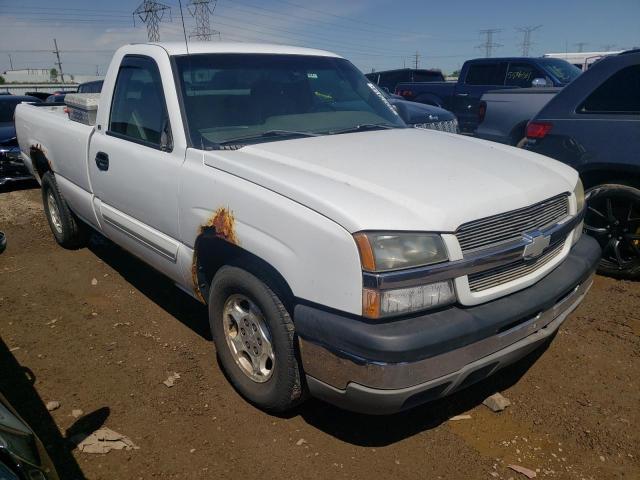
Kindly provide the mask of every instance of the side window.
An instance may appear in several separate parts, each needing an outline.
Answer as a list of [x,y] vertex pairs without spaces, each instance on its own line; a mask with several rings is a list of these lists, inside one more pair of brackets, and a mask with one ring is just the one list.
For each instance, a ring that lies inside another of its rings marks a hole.
[[152,146],[160,147],[163,131],[168,118],[160,75],[156,64],[151,58],[135,56],[130,56],[124,58],[119,70],[112,101],[108,133]]
[[504,85],[506,69],[506,63],[477,63],[470,66],[465,79],[465,84],[470,85]]
[[530,64],[526,63],[510,63],[506,76],[505,85],[524,87],[531,87],[532,80],[536,78],[545,78],[545,75],[540,72],[537,68]]
[[613,75],[592,92],[583,104],[578,108],[578,112],[585,113],[613,113],[640,114],[640,65],[634,65],[622,69]]

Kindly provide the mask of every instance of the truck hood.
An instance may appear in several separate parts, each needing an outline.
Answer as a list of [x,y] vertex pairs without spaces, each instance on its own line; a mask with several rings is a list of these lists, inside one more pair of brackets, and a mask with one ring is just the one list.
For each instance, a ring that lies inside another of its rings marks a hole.
[[571,192],[577,181],[577,171],[549,158],[514,148],[458,135],[419,129],[407,128],[285,140],[247,146],[235,151],[208,151],[203,153],[205,164],[255,183],[304,205],[333,220],[352,233],[363,230],[395,230],[453,232],[462,223],[533,204],[563,192]]

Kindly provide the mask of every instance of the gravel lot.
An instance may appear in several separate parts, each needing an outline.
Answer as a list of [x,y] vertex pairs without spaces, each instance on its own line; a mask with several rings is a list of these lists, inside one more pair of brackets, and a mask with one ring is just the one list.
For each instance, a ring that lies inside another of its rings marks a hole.
[[[68,252],[55,245],[42,211],[39,189],[0,192],[0,227],[8,236],[9,248],[0,258],[0,388],[37,431],[51,453],[63,479],[214,478],[347,478],[458,479],[527,478],[507,468],[512,463],[537,471],[537,478],[576,479],[640,479],[640,285],[599,277],[583,305],[571,315],[547,351],[530,357],[494,378],[452,397],[393,417],[369,417],[352,414],[313,400],[286,417],[269,416],[248,404],[230,388],[216,361],[204,307],[173,286],[169,281],[117,247],[95,236],[89,249]],[[97,454],[82,453],[70,439],[89,434],[103,425],[129,437],[140,449]],[[482,405],[482,399],[498,390],[512,401],[512,406],[496,414]],[[174,373],[181,374],[171,389],[161,383]],[[59,401],[61,407],[49,413],[44,405],[50,401]],[[468,414],[472,418],[451,422],[451,416]],[[74,408],[84,411],[79,419],[71,415]]]

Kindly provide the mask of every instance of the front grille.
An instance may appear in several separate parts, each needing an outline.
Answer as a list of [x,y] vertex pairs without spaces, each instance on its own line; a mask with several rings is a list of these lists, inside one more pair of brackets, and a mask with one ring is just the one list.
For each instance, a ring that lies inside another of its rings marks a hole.
[[418,124],[413,125],[417,128],[429,129],[446,132],[453,133],[458,133],[458,123],[456,119],[452,119],[454,120],[447,121],[433,122]]
[[564,245],[564,240],[551,247],[542,255],[533,261],[522,259],[506,265],[489,270],[468,275],[470,291],[477,292],[510,282],[535,271],[552,261],[561,251]]
[[544,229],[560,221],[569,214],[568,194],[562,194],[534,205],[466,223],[459,227],[456,233],[463,254],[483,248],[522,239],[523,233]]

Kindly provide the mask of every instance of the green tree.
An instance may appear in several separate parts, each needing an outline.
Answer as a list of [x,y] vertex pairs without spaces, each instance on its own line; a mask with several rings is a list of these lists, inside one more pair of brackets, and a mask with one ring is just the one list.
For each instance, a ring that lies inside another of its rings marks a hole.
[[53,68],[51,68],[49,74],[50,72],[50,80],[55,82],[55,80],[56,82],[58,77],[58,73],[57,69]]
[[4,84],[5,82],[5,81],[4,77],[0,76],[0,84]]

